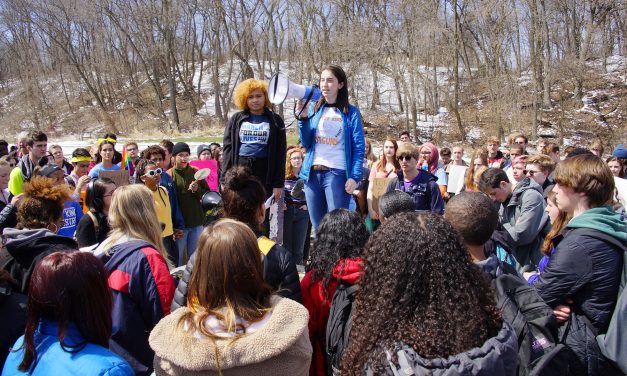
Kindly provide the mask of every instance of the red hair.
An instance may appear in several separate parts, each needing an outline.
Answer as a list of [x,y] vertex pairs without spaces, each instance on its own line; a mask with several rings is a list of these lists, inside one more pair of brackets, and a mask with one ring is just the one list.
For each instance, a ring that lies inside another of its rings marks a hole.
[[[31,277],[28,295],[28,308],[26,326],[24,337],[24,357],[18,369],[22,371],[27,371],[37,357],[34,335],[40,320],[45,319],[58,324],[58,336],[62,348],[67,351],[80,351],[88,342],[107,347],[112,330],[112,300],[103,263],[91,253],[77,252],[58,252],[50,254],[40,261],[35,268]],[[78,345],[65,344],[65,339],[70,323],[75,325],[86,342]]]

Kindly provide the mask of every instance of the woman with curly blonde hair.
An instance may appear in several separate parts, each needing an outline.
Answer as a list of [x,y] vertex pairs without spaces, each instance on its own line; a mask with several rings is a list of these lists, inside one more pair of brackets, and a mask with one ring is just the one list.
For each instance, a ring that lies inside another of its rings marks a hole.
[[236,86],[233,97],[234,103],[241,111],[233,115],[229,120],[225,129],[223,141],[223,160],[220,179],[220,183],[224,185],[224,175],[232,166],[241,165],[250,167],[254,174],[263,184],[268,194],[272,193],[277,201],[280,197],[284,188],[286,140],[285,127],[282,117],[270,110],[271,105],[268,98],[268,85],[266,81],[251,79],[246,79]]
[[4,268],[19,285],[19,292],[27,294],[31,275],[39,261],[49,254],[58,251],[77,250],[78,246],[72,238],[56,234],[63,225],[63,213],[64,203],[70,199],[71,189],[66,185],[57,185],[53,179],[41,176],[34,176],[31,181],[24,184],[24,192],[21,200],[18,204],[17,215],[18,225],[14,228],[5,228],[2,234],[2,240],[7,250],[0,253],[0,263]]

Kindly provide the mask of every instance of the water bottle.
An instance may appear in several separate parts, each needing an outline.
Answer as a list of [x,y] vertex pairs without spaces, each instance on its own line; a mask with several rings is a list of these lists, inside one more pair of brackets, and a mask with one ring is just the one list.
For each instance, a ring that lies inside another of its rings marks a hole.
[[428,171],[428,165],[426,161],[423,161],[422,165],[421,166],[421,170],[426,171]]

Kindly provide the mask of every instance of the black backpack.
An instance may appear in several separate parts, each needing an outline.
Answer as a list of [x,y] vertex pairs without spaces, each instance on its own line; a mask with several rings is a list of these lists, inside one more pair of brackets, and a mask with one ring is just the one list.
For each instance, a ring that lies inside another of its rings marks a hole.
[[496,291],[498,308],[500,309],[503,319],[512,326],[518,337],[518,358],[519,362],[518,375],[567,375],[572,354],[569,348],[559,341],[558,324],[552,308],[547,305],[536,290],[520,277],[508,274],[503,274],[493,280],[493,285]]
[[324,346],[327,375],[340,375],[340,361],[344,350],[347,348],[352,326],[352,309],[358,285],[352,285],[343,281],[339,281],[337,288],[333,296],[326,329],[326,340]]

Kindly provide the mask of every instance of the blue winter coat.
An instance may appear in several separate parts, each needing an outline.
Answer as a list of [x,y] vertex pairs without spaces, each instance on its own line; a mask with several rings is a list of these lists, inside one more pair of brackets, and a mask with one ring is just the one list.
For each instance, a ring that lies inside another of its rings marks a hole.
[[143,240],[133,240],[112,247],[109,251],[109,256],[105,255],[101,256],[108,274],[108,284],[113,294],[113,309],[112,313],[113,331],[110,343],[110,349],[126,359],[138,375],[152,373],[154,353],[147,343],[150,332],[159,321],[170,312],[170,305],[174,294],[175,286],[166,262],[162,255],[153,247]]
[[126,361],[106,348],[85,341],[78,329],[73,323],[69,324],[64,341],[66,345],[71,345],[85,344],[79,351],[70,352],[62,348],[58,336],[58,323],[45,320],[40,323],[34,335],[34,341],[36,346],[37,358],[32,364],[29,372],[18,371],[18,367],[24,357],[24,351],[22,347],[24,340],[24,336],[20,337],[13,346],[14,352],[10,352],[2,372],[2,376],[30,374],[34,376],[43,375],[124,376],[133,376],[133,371]]
[[[345,133],[344,142],[347,179],[352,178],[355,182],[359,182],[362,177],[362,172],[363,160],[365,152],[365,142],[360,111],[356,107],[349,105],[348,114],[340,110],[344,126],[348,129]],[[307,183],[314,160],[317,128],[321,117],[328,105],[323,104],[315,114],[313,105],[309,110],[309,116],[313,116],[310,120],[298,120],[298,128],[300,140],[307,151],[301,170],[299,177]]]

